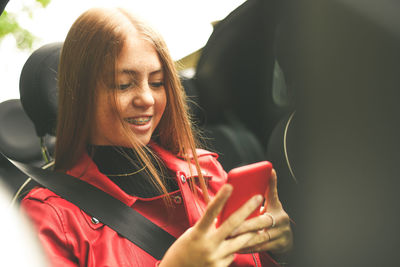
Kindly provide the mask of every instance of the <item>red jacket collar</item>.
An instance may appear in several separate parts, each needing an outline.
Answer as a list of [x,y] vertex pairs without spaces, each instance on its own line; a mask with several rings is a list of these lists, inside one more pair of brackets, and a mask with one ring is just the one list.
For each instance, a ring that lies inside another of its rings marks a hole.
[[[196,171],[196,167],[193,163],[189,165],[187,161],[180,157],[179,157],[164,149],[155,143],[151,141],[150,146],[153,150],[163,161],[168,169],[169,169],[176,173],[178,171],[182,173],[187,177],[191,177],[198,176],[197,169]],[[197,155],[200,156],[208,154],[212,154],[213,153],[203,150],[198,149],[200,150],[196,150]],[[190,153],[189,158],[193,158],[192,153],[191,155]]]
[[[125,203],[126,205],[131,206],[140,198],[129,195],[122,190],[105,175],[100,172],[95,164],[85,151],[85,153],[81,157],[77,164],[66,173],[81,179],[95,186],[116,198]],[[197,176],[198,174],[194,164],[189,164],[181,158],[162,148],[154,142],[150,142],[150,146],[153,150],[163,161],[168,169],[169,169],[175,173],[179,172],[183,174],[187,177]],[[200,149],[195,151],[199,157],[205,155],[212,155],[216,156],[216,154]]]

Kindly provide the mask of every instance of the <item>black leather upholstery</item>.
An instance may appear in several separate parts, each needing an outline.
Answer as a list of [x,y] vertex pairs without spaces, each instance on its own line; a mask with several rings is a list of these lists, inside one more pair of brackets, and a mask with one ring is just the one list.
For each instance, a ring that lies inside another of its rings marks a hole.
[[38,136],[43,136],[46,134],[54,135],[57,116],[58,89],[57,88],[57,74],[59,59],[62,43],[50,43],[52,44],[45,45],[35,51],[27,60],[22,70],[20,78],[20,94],[23,107],[30,118],[34,123],[36,131]]
[[[0,151],[8,157],[18,161],[38,166],[44,165],[45,161],[42,155],[40,141],[39,137],[43,137],[44,143],[50,153],[54,152],[55,137],[53,136],[56,123],[57,109],[57,93],[56,80],[59,56],[62,43],[53,43],[44,46],[35,51],[28,59],[23,68],[20,79],[20,90],[21,100],[17,99],[10,100],[0,103]],[[0,179],[4,180],[9,186],[13,192],[16,192],[26,179],[27,177],[1,156],[0,163]]]
[[278,191],[280,200],[285,210],[295,222],[298,215],[298,210],[295,209],[295,204],[298,200],[298,188],[300,183],[302,182],[300,172],[301,174],[302,158],[302,154],[304,150],[299,143],[300,139],[297,134],[300,126],[299,122],[296,118],[296,113],[291,113],[283,118],[275,127],[271,134],[266,152],[266,157],[273,165],[278,175]]
[[9,157],[26,163],[37,162],[41,160],[41,155],[39,142],[36,135],[33,124],[25,113],[19,99],[13,99],[0,103],[0,150]]
[[[19,100],[20,99],[12,99],[0,103],[0,151],[10,158],[18,160],[25,163],[29,163],[38,166],[44,164],[41,155],[39,140],[36,135],[33,124],[25,113]],[[19,171],[19,170],[0,154],[0,179],[9,187],[11,192],[16,192],[20,186],[26,179],[26,175]]]
[[277,21],[277,0],[248,0],[236,9],[216,25],[213,32],[203,50],[198,63],[194,80],[199,92],[199,104],[205,110],[207,121],[212,124],[226,121],[225,113],[231,113],[240,120],[243,125],[255,134],[265,147],[270,133],[282,116],[282,108],[275,103],[272,94],[272,87],[273,71],[275,62],[274,47],[275,30]]

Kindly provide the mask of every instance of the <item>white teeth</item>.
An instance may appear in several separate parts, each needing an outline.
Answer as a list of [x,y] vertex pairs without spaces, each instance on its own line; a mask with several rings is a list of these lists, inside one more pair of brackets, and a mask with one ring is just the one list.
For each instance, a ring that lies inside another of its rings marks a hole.
[[138,118],[126,118],[125,121],[131,124],[138,125],[143,125],[150,121],[151,117],[142,117]]

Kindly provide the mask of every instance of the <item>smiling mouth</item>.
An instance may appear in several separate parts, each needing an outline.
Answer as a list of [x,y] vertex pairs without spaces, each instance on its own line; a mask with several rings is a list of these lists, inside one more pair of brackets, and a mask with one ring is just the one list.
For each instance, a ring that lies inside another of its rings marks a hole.
[[151,119],[152,117],[150,116],[145,117],[129,118],[123,119],[130,124],[139,125],[144,125],[148,123]]

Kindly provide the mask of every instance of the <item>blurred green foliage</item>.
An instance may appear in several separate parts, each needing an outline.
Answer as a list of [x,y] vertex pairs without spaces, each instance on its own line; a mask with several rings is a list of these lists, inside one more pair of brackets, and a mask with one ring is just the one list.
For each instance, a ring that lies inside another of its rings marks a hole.
[[[4,37],[10,34],[12,34],[16,41],[17,47],[20,49],[31,49],[35,40],[35,36],[27,30],[25,28],[21,27],[17,20],[16,14],[11,13],[4,11],[0,17],[0,43]],[[42,5],[40,6],[44,8],[49,4],[51,0],[34,0]],[[24,7],[24,11],[31,15],[32,12],[32,7]]]
[[40,3],[41,3],[43,7],[45,7],[49,4],[51,0],[35,0]]

